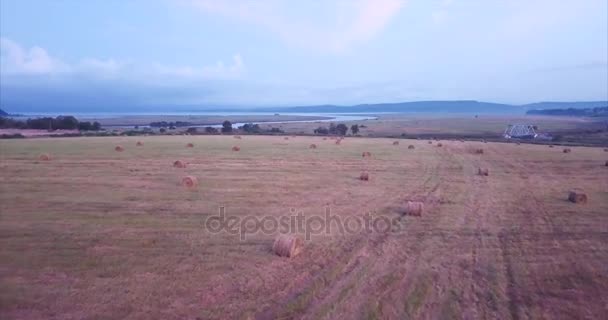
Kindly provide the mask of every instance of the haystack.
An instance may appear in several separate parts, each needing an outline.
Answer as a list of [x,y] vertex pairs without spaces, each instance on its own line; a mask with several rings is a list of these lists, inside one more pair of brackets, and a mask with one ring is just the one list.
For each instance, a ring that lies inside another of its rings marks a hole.
[[372,156],[370,152],[365,151],[365,152],[362,153],[362,157],[364,158],[366,157],[370,157]]
[[240,147],[238,146],[233,146],[232,148],[232,152],[233,151],[237,152],[240,151]]
[[180,160],[176,160],[173,164],[173,167],[180,168],[184,168],[186,167],[186,163]]
[[571,149],[569,148],[565,148],[564,150],[563,148],[563,153],[570,153],[571,151]]
[[367,181],[369,180],[369,176],[368,172],[362,172],[360,175],[359,179],[363,181]]
[[415,149],[415,146],[414,145],[410,145],[409,144],[408,149]]
[[608,148],[604,148],[604,150],[603,148],[604,152],[608,152]]
[[571,191],[569,193],[568,199],[570,202],[577,203],[587,203],[588,199],[586,194],[581,192]]
[[284,137],[284,140],[289,140],[289,137]]
[[124,150],[125,149],[121,146],[119,145],[115,147],[115,151],[118,152],[123,152]]
[[239,135],[235,135],[234,138],[237,139],[241,139],[243,138]]
[[428,141],[428,144],[432,144],[433,142],[432,141]]
[[478,175],[485,176],[489,176],[489,169],[485,168],[481,169],[483,168],[478,168]]
[[292,258],[300,254],[303,249],[303,241],[298,237],[293,235],[283,234],[279,234],[276,238],[272,247],[273,252],[278,256]]
[[182,185],[188,188],[194,188],[198,186],[198,181],[196,177],[191,176],[187,176],[183,178],[182,179]]
[[51,158],[49,154],[47,153],[43,153],[39,155],[39,160],[42,161],[47,161],[51,160]]
[[405,215],[417,216],[421,216],[423,212],[424,208],[424,204],[422,202],[414,201],[407,201],[404,212]]
[[143,146],[143,142],[139,141],[137,141],[136,144],[136,146]]
[[337,139],[335,143],[336,145],[340,145],[341,144],[341,140],[339,139]]
[[194,146],[192,143],[188,143],[186,146],[186,147],[191,148],[195,147]]
[[399,141],[395,141],[394,140],[393,145],[399,145]]
[[324,136],[322,140],[327,140],[326,136],[325,138]]
[[608,167],[608,161],[606,161],[605,166]]
[[310,144],[309,147],[311,149],[316,149],[317,147],[317,145],[315,144]]
[[554,146],[553,145],[549,145],[549,148],[554,148]]
[[443,146],[442,143],[438,143],[437,146],[438,147],[442,147]]
[[475,152],[477,154],[483,154],[484,152],[484,150],[482,149],[476,149]]

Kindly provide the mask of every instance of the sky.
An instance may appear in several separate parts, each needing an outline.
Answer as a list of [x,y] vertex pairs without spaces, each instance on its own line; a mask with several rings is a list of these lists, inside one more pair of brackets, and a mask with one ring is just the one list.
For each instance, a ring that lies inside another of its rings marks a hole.
[[608,0],[337,0],[333,1],[241,0],[0,0],[0,106],[11,111],[144,109],[242,106],[246,107],[327,104],[350,104],[430,100],[474,100],[519,104],[541,101],[577,101],[608,100]]

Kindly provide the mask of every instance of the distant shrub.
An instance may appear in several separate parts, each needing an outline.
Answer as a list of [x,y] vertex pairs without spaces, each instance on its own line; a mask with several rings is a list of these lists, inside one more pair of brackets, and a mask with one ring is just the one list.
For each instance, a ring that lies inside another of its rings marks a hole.
[[16,133],[12,134],[4,134],[0,135],[0,139],[13,139],[24,138],[26,137],[19,133]]

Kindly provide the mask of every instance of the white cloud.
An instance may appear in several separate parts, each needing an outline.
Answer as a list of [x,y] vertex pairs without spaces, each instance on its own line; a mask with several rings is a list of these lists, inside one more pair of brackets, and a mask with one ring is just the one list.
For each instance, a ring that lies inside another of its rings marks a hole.
[[29,49],[25,49],[17,43],[7,38],[0,38],[0,66],[3,73],[47,74],[62,71],[65,69],[65,65],[60,61],[52,57],[42,48],[35,46]]
[[240,54],[235,54],[232,58],[232,64],[227,65],[222,61],[218,61],[213,65],[206,66],[199,68],[188,66],[170,66],[159,64],[154,65],[154,70],[160,75],[188,78],[207,79],[234,79],[238,78],[242,75],[245,66],[242,58]]
[[150,66],[123,62],[112,59],[85,58],[75,63],[68,63],[52,56],[44,49],[36,46],[28,49],[18,43],[6,38],[0,38],[0,75],[14,75],[18,74],[25,75],[76,75],[97,78],[125,78],[134,79],[158,76],[167,76],[175,78],[202,79],[237,79],[243,74],[245,67],[241,54],[234,54],[231,63],[227,65],[221,60],[214,64],[201,67],[183,66],[174,67],[157,63]]
[[[322,2],[308,2],[309,7],[303,9],[316,11],[314,16],[324,16],[325,19],[316,18],[302,19],[302,15],[292,1],[271,0],[254,2],[246,0],[223,1],[205,0],[181,0],[207,13],[219,15],[239,20],[262,27],[277,35],[288,44],[307,49],[323,52],[339,53],[350,49],[355,46],[366,42],[372,39],[383,30],[386,26],[398,13],[404,5],[405,0],[364,0],[340,1],[336,3]],[[295,5],[302,5],[303,2]]]

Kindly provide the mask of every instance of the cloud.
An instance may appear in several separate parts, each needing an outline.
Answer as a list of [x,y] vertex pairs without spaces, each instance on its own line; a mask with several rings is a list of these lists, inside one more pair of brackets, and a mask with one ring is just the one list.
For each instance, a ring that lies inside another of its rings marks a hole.
[[452,5],[454,2],[454,0],[442,0],[439,5],[439,9],[433,12],[432,12],[431,16],[433,23],[438,24],[436,25],[442,24],[447,20],[449,12],[448,10]]
[[7,38],[0,38],[0,75],[5,76],[17,75],[38,76],[48,75],[75,76],[97,79],[117,78],[140,81],[156,77],[172,77],[166,80],[178,80],[184,78],[188,80],[197,79],[205,80],[212,79],[237,79],[242,75],[245,69],[244,61],[240,54],[234,54],[231,63],[227,65],[221,60],[214,64],[201,67],[185,66],[167,66],[160,63],[155,63],[151,65],[141,65],[119,61],[111,59],[85,58],[73,63],[66,62],[52,56],[44,49],[36,46],[29,49]]
[[17,43],[9,39],[1,37],[0,40],[0,65],[2,73],[46,74],[62,71],[65,69],[65,65],[58,60],[52,57],[42,48],[35,46],[29,49],[25,49]]
[[[219,15],[258,26],[268,30],[281,38],[287,44],[319,52],[340,53],[371,40],[381,32],[403,7],[405,0],[364,0],[340,1],[336,3],[322,2],[309,2],[306,8],[294,8],[294,1],[271,0],[254,2],[246,0],[223,1],[205,0],[181,0],[209,14]],[[302,19],[303,15],[298,14],[300,10],[314,10],[316,18]],[[295,5],[302,6],[303,2]],[[320,15],[326,19],[319,18]]]
[[242,58],[240,54],[235,54],[232,58],[232,64],[227,65],[222,61],[218,61],[213,65],[198,68],[187,66],[168,66],[160,64],[156,64],[154,68],[159,75],[163,75],[187,78],[210,79],[235,79],[240,77],[244,71],[245,66]]

